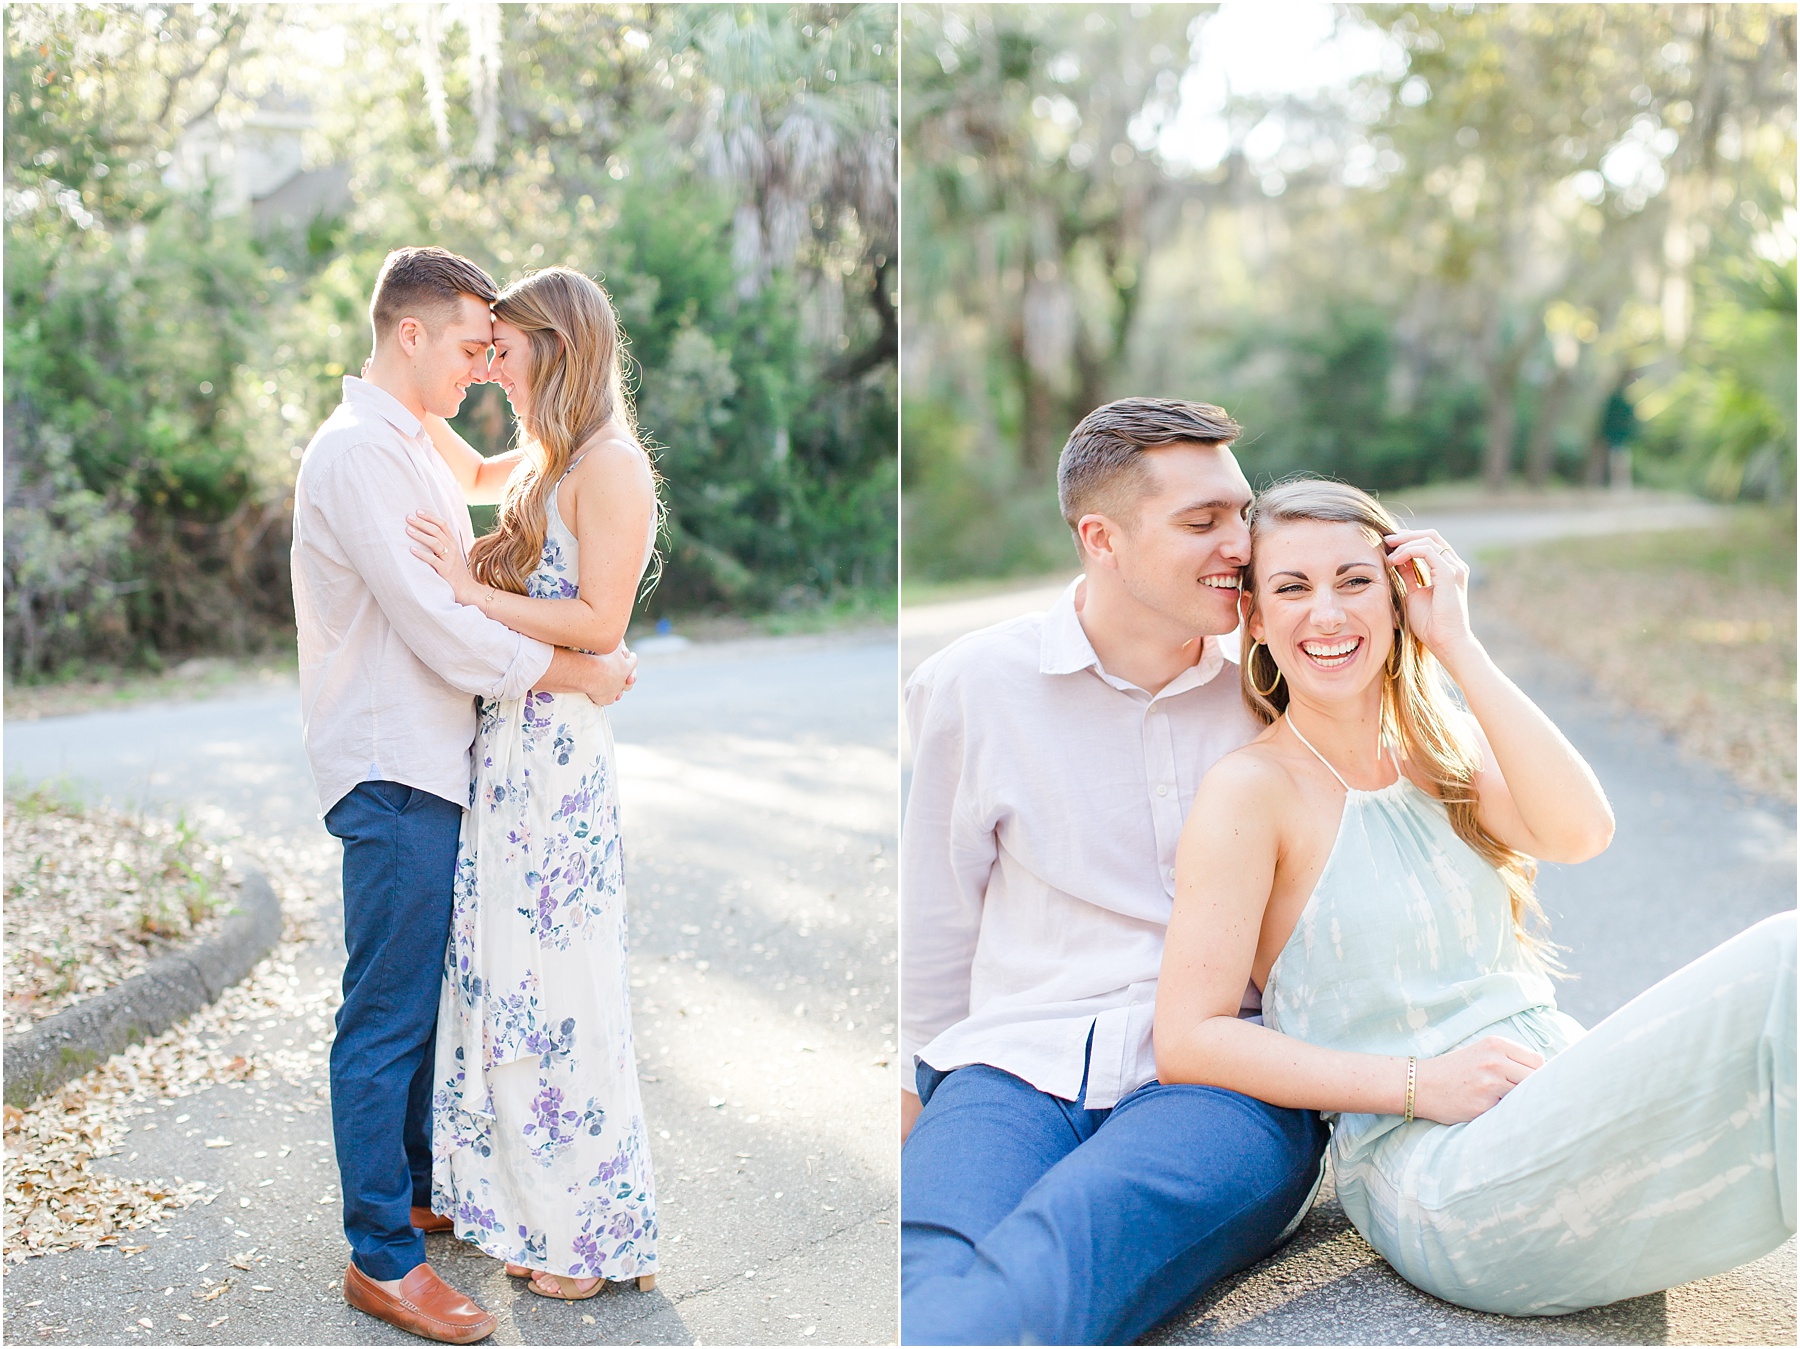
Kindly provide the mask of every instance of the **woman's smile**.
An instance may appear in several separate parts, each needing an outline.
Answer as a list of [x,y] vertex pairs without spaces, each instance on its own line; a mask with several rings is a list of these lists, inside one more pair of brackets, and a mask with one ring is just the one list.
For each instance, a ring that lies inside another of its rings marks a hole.
[[1364,639],[1359,636],[1346,638],[1316,639],[1305,639],[1297,642],[1297,648],[1315,667],[1326,670],[1338,670],[1352,663],[1363,645]]

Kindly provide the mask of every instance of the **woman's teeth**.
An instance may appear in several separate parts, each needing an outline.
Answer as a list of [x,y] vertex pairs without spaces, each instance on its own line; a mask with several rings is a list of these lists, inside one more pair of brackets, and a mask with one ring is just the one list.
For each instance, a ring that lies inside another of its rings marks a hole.
[[1316,664],[1329,668],[1334,668],[1347,664],[1361,645],[1361,638],[1356,638],[1332,643],[1318,642],[1300,642],[1300,649]]

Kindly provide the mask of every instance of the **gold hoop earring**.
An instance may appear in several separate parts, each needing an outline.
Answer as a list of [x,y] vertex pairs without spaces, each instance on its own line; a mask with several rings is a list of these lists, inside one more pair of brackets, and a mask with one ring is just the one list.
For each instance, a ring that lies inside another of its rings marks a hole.
[[1252,689],[1262,698],[1270,698],[1280,686],[1283,676],[1277,665],[1276,676],[1268,689],[1263,689],[1257,684],[1254,674],[1254,663],[1258,647],[1268,649],[1260,641],[1253,639],[1246,660],[1246,669]]

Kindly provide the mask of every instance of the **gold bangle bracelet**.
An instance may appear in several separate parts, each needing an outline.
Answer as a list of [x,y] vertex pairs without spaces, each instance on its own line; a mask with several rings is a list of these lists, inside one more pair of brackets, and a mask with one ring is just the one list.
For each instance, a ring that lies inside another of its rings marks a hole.
[[1404,1122],[1410,1122],[1415,1118],[1414,1111],[1416,1092],[1417,1060],[1416,1056],[1409,1056],[1407,1063],[1407,1080],[1404,1105]]

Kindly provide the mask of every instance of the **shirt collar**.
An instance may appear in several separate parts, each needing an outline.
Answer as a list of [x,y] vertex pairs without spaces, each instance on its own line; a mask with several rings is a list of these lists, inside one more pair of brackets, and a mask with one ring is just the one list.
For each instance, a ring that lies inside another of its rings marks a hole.
[[1075,595],[1086,578],[1077,576],[1047,611],[1041,630],[1040,655],[1040,672],[1046,674],[1068,674],[1091,668],[1099,669],[1098,658],[1080,622],[1075,606]]
[[391,394],[368,381],[354,376],[344,376],[343,381],[343,400],[388,421],[405,436],[416,439],[424,433],[422,422]]
[[[1081,624],[1075,605],[1075,596],[1086,577],[1076,577],[1047,611],[1041,630],[1039,670],[1044,674],[1070,674],[1090,669],[1108,683],[1123,690],[1144,691],[1108,673],[1101,664]],[[1202,638],[1202,649],[1199,659],[1156,694],[1156,698],[1172,696],[1211,682],[1226,665],[1225,656],[1218,638],[1209,636]]]

